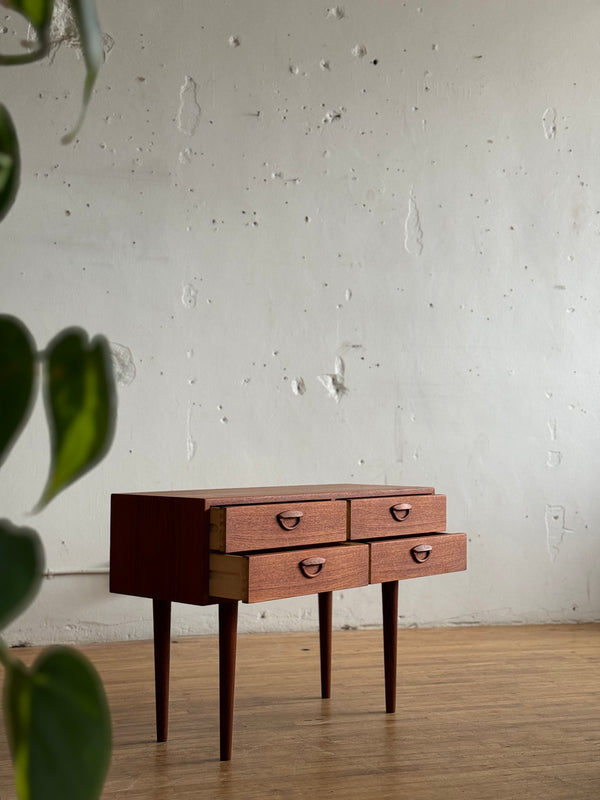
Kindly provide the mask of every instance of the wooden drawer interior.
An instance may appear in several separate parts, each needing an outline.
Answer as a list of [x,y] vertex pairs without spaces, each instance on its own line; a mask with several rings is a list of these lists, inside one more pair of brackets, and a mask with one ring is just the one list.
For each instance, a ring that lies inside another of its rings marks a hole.
[[401,496],[349,499],[349,527],[351,540],[367,540],[385,537],[402,536],[441,531],[446,529],[446,499],[444,495],[432,494],[430,495]]
[[235,555],[214,552],[210,554],[209,575],[209,592],[212,597],[239,600],[249,603],[304,595],[366,585],[369,581],[369,545],[345,543],[336,546],[286,550],[278,552]]
[[279,504],[281,503],[215,507],[210,508],[210,549],[225,553],[231,553],[339,542],[346,541],[346,502],[333,500]]
[[466,570],[466,533],[443,533],[416,537],[404,537],[396,539],[369,542],[370,554],[370,584]]

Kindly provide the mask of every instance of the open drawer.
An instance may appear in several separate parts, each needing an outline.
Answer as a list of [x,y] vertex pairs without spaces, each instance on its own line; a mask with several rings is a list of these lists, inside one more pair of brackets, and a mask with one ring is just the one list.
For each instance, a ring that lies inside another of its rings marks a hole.
[[369,545],[345,543],[337,546],[286,550],[274,552],[233,555],[214,552],[210,554],[209,573],[209,593],[212,597],[239,600],[249,603],[331,591],[369,584]]

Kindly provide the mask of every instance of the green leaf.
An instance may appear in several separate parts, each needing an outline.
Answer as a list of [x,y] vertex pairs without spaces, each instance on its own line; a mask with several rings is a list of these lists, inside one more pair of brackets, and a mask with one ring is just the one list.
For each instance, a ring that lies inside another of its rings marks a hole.
[[17,319],[8,315],[0,315],[0,466],[4,460],[26,422],[33,406],[35,377],[35,344],[27,328]]
[[36,30],[50,23],[54,4],[54,0],[2,0],[2,5],[9,9],[13,9],[24,16]]
[[0,522],[0,630],[4,629],[33,598],[37,592],[41,582],[44,565],[44,557],[41,541],[36,531],[24,527],[18,528],[3,518]]
[[34,29],[37,37],[36,47],[32,50],[25,53],[10,55],[0,55],[0,65],[15,65],[29,63],[39,60],[46,56],[50,49],[49,31],[55,0],[2,0],[0,4],[23,15]]
[[[62,143],[67,144],[72,142],[81,128],[99,70],[104,60],[102,33],[97,14],[95,0],[71,0],[70,5],[77,28],[86,69],[81,110],[74,129],[62,138]],[[15,65],[29,63],[43,59],[49,52],[51,47],[50,32],[55,0],[0,0],[0,4],[13,9],[22,14],[34,28],[37,38],[35,49],[25,53],[0,55],[0,65]]]
[[111,725],[109,708],[99,676],[89,661],[78,651],[64,646],[45,649],[29,670],[16,660],[8,663],[5,684],[4,707],[11,751],[15,768],[15,782],[20,800],[95,800],[100,797],[110,760],[111,740]]
[[27,745],[30,727],[31,707],[31,681],[25,666],[19,661],[11,659],[4,661],[6,671],[3,695],[3,704],[6,728],[15,770],[15,784],[19,800],[31,800],[26,777],[29,771],[29,749]]
[[100,335],[88,343],[87,334],[80,329],[72,328],[62,332],[49,344],[46,355],[45,395],[46,407],[51,436],[51,464],[49,477],[37,510],[44,506],[59,492],[97,464],[108,451],[114,435],[116,412],[116,392],[108,342]]
[[19,186],[20,176],[20,152],[15,128],[11,117],[4,105],[0,104],[0,221],[4,218],[14,203]]
[[102,33],[98,18],[94,0],[71,0],[71,6],[78,30],[84,59],[86,67],[86,75],[83,93],[82,105],[79,117],[74,129],[62,138],[62,144],[70,144],[81,128],[99,70],[104,60]]

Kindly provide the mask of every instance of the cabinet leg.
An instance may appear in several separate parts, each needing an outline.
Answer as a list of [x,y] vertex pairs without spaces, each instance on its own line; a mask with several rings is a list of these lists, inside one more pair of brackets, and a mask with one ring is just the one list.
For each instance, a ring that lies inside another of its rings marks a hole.
[[220,708],[220,761],[227,761],[231,759],[232,745],[234,697],[237,635],[238,601],[219,603],[219,686]]
[[398,581],[382,582],[383,635],[384,653],[385,690],[386,713],[395,713],[396,703],[397,648]]
[[323,592],[318,594],[319,624],[320,658],[321,682],[321,696],[326,699],[331,697],[331,664],[332,642],[332,592]]
[[155,669],[155,697],[157,742],[167,741],[168,729],[169,684],[170,668],[170,642],[171,620],[171,602],[153,598],[154,663]]

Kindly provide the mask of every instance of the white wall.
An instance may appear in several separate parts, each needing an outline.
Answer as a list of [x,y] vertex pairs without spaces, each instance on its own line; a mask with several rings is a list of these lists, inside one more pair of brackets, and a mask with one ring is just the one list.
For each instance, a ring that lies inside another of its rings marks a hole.
[[[61,328],[74,323],[105,334],[135,366],[120,382],[118,436],[105,462],[34,518],[27,516],[44,484],[49,458],[42,404],[1,473],[0,509],[17,524],[35,524],[44,535],[50,578],[35,605],[8,632],[9,641],[95,640],[150,636],[150,601],[107,595],[107,569],[111,491],[354,481],[433,485],[448,496],[448,529],[469,532],[469,572],[400,583],[401,624],[422,625],[596,620],[600,618],[599,534],[600,280],[600,6],[596,0],[485,0],[347,0],[338,8],[313,0],[100,1],[102,27],[113,40],[81,137],[68,149],[58,141],[77,116],[83,69],[76,50],[63,43],[47,63],[2,73],[2,95],[20,130],[24,162],[20,199],[1,229],[2,308],[27,322],[41,348]],[[311,597],[242,608],[242,630],[314,629],[317,605]],[[336,594],[335,625],[375,626],[380,618],[378,586]],[[217,630],[215,608],[175,607],[174,630],[199,634]],[[1,44],[14,36],[16,18],[6,12]],[[336,399],[328,389],[332,374],[345,390]]]

